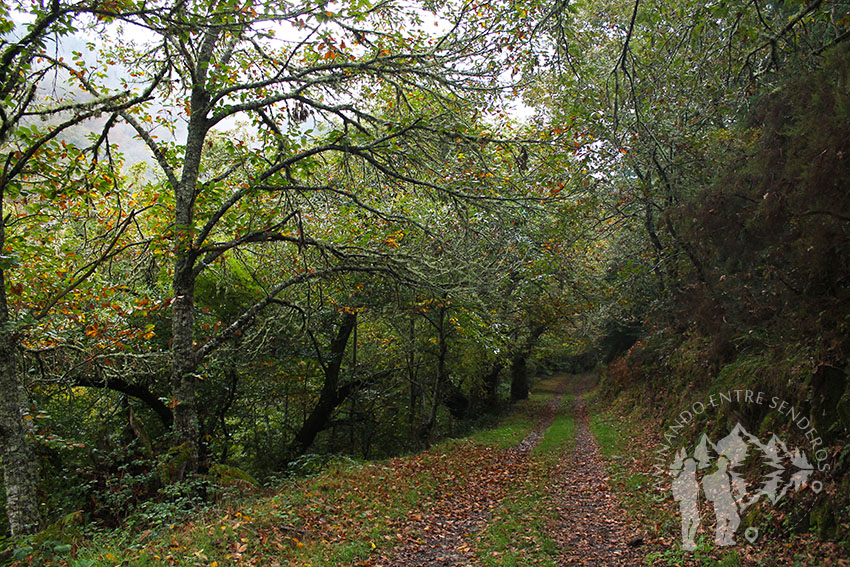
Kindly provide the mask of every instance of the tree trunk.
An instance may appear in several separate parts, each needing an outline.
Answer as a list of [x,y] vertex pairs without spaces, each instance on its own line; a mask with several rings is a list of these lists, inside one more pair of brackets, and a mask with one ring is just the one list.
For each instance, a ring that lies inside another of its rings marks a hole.
[[529,379],[527,365],[527,360],[531,352],[538,340],[545,330],[545,325],[536,324],[530,328],[528,337],[522,346],[514,355],[511,360],[510,375],[511,373],[511,401],[517,401],[529,398]]
[[120,378],[110,377],[104,378],[80,374],[72,377],[72,384],[76,386],[105,389],[115,391],[137,399],[142,402],[156,414],[166,429],[171,429],[173,424],[173,412],[158,396],[144,385],[130,383]]
[[511,362],[511,401],[526,400],[529,396],[529,384],[527,368],[527,353],[523,352],[514,357]]
[[176,479],[182,479],[186,474],[198,471],[200,452],[200,434],[195,386],[196,374],[196,359],[194,345],[194,278],[190,264],[186,267],[187,262],[185,258],[178,258],[174,279],[175,299],[173,303],[172,324],[172,382],[173,426],[176,440],[180,447],[180,456],[181,464],[176,472]]
[[[437,413],[440,405],[446,405],[452,416],[458,419],[465,417],[469,404],[469,400],[463,393],[451,380],[447,366],[448,350],[446,322],[447,309],[443,303],[438,312],[438,317],[436,321],[426,318],[437,331],[438,346],[437,359],[437,366],[432,389],[432,402],[428,416],[421,425],[418,432],[419,440],[426,449],[430,447],[432,441],[433,433],[437,423]],[[444,302],[446,298],[444,294],[443,298]]]
[[410,348],[407,359],[407,376],[409,384],[409,404],[408,425],[411,438],[415,439],[418,433],[418,421],[422,395],[415,365],[416,361],[415,340],[415,319],[411,315],[409,323],[409,340]]
[[667,264],[670,280],[674,282],[675,276],[672,272],[672,267],[664,260],[664,248],[656,232],[652,211],[652,204],[648,196],[645,196],[645,202],[644,206],[645,210],[644,225],[654,250],[653,259],[653,271],[655,275],[659,294],[663,294],[665,287],[665,280],[661,270],[662,262]]
[[487,411],[491,410],[497,406],[499,402],[498,395],[501,373],[503,369],[503,365],[500,363],[495,363],[488,374],[484,378],[484,396],[485,410]]
[[447,369],[448,348],[446,326],[445,328],[447,309],[441,306],[438,330],[438,339],[439,343],[437,377],[437,401],[446,405],[452,416],[457,419],[464,418],[470,402],[458,386],[452,382]]
[[[10,321],[6,297],[5,273],[0,269],[0,395],[0,442],[2,446],[2,460],[6,498],[6,508],[12,536],[19,536],[32,533],[38,529],[40,520],[38,496],[38,469],[29,420],[25,419],[28,413],[28,398],[18,370],[18,345]],[[0,204],[0,250],[5,248],[5,226],[3,220],[2,204]]]
[[19,378],[16,360],[16,345],[14,339],[4,331],[0,341],[0,390],[3,394],[0,400],[0,433],[3,447],[2,456],[6,497],[7,515],[13,537],[32,533],[38,529],[40,519],[37,493],[38,481],[38,468],[29,423],[25,418],[27,414],[27,397],[25,389]]
[[418,440],[425,449],[430,449],[432,441],[433,433],[436,424],[437,412],[440,404],[439,395],[440,388],[439,381],[439,375],[435,375],[431,393],[431,403],[430,407],[425,406],[428,412],[427,416],[423,415],[423,420],[417,432]]
[[201,452],[201,440],[195,387],[197,360],[195,349],[194,304],[197,253],[195,247],[194,207],[204,141],[209,130],[208,108],[209,96],[205,88],[208,65],[220,32],[214,28],[208,30],[203,38],[194,75],[191,96],[191,113],[188,126],[183,165],[179,181],[175,187],[175,241],[174,245],[175,267],[173,281],[174,300],[172,306],[172,387],[174,427],[181,463],[176,473],[179,480],[187,473],[195,473],[198,469]]
[[334,411],[348,396],[353,391],[353,387],[343,388],[339,387],[340,370],[347,343],[356,323],[356,314],[346,312],[330,348],[330,356],[327,362],[323,364],[325,378],[318,402],[298,432],[286,453],[288,460],[304,453],[312,444],[317,436],[327,425]]

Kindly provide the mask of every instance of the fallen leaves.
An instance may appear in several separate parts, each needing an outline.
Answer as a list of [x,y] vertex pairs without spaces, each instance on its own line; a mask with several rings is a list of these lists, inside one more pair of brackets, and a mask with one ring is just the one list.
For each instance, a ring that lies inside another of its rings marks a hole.
[[576,398],[575,415],[577,429],[575,449],[573,453],[562,459],[557,468],[558,473],[553,483],[553,490],[558,508],[559,519],[555,526],[555,537],[563,551],[562,565],[595,565],[628,566],[641,563],[638,553],[626,545],[635,538],[625,520],[625,512],[608,486],[608,478],[598,446],[589,429],[589,417],[587,408],[579,391]]
[[[433,501],[426,501],[399,526],[400,542],[396,548],[380,557],[375,564],[411,567],[450,566],[460,567],[476,563],[476,537],[492,519],[494,512],[506,496],[520,481],[528,476],[531,461],[529,454],[553,420],[560,403],[560,395],[539,414],[537,427],[514,448],[499,449],[466,443],[457,443],[450,452],[442,453],[439,465],[448,468],[442,477],[444,481]],[[490,551],[490,556],[499,557],[500,551]]]

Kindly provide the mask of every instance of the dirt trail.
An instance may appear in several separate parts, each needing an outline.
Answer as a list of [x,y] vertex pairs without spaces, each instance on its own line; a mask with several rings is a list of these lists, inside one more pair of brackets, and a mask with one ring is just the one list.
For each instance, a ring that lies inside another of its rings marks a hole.
[[558,565],[617,566],[628,566],[641,564],[641,555],[638,550],[630,548],[627,544],[636,536],[628,531],[625,521],[625,513],[610,489],[604,463],[599,452],[599,448],[589,428],[589,414],[582,395],[591,387],[591,377],[586,375],[576,380],[574,411],[576,430],[575,450],[560,460],[552,487],[552,494],[557,504],[560,519],[556,522],[554,538],[563,552]]
[[468,477],[461,488],[451,493],[441,495],[428,509],[411,515],[399,530],[405,536],[403,542],[388,554],[374,561],[373,565],[415,567],[458,567],[476,564],[473,546],[473,537],[485,527],[494,510],[504,497],[508,485],[517,478],[523,478],[529,464],[528,454],[538,443],[555,418],[561,403],[563,393],[569,382],[563,379],[559,384],[552,400],[541,413],[536,427],[515,447],[505,450],[484,449],[472,457],[476,462],[475,472]]
[[576,438],[575,449],[561,457],[552,473],[549,493],[556,506],[559,518],[552,524],[552,538],[560,548],[558,565],[629,566],[641,563],[641,554],[627,545],[633,537],[625,524],[625,513],[610,490],[604,464],[589,428],[589,418],[583,395],[592,385],[591,375],[581,375],[559,382],[550,403],[540,413],[536,427],[516,446],[504,451],[465,445],[459,449],[463,454],[453,456],[471,465],[470,471],[457,488],[440,494],[424,509],[412,514],[397,528],[401,538],[398,546],[368,563],[375,566],[412,567],[463,567],[475,565],[474,537],[485,528],[495,509],[503,499],[511,482],[526,476],[532,462],[528,454],[538,444],[557,415],[565,388],[574,383]]

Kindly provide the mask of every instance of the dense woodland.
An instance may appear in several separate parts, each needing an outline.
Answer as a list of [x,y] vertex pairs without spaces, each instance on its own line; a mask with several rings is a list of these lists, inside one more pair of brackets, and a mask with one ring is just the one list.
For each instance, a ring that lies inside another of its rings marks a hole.
[[218,498],[235,481],[268,486],[287,476],[309,473],[336,459],[376,459],[417,451],[443,438],[492,422],[510,402],[528,397],[531,376],[551,370],[604,369],[604,390],[612,399],[630,392],[651,412],[669,411],[684,392],[725,381],[768,386],[804,402],[831,447],[832,485],[819,513],[828,519],[847,507],[850,321],[850,5],[839,0],[641,1],[402,2],[362,0],[339,2],[52,0],[0,5],[0,415],[6,532],[17,538],[79,513],[91,531],[174,521]]

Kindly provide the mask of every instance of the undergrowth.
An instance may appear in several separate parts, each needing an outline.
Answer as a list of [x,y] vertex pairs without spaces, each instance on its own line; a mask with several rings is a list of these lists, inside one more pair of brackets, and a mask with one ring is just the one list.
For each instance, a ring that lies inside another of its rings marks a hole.
[[[248,483],[241,485],[241,494],[186,515],[157,517],[154,522],[83,534],[65,525],[14,544],[16,551],[11,564],[74,567],[129,565],[137,566],[214,567],[229,565],[329,565],[356,564],[398,545],[401,537],[399,527],[413,510],[426,508],[440,494],[460,490],[465,479],[475,474],[474,464],[481,453],[517,445],[536,425],[539,414],[552,397],[546,383],[531,399],[518,403],[498,426],[472,433],[468,438],[447,440],[420,454],[373,463],[333,462],[323,470],[305,478],[280,481],[274,488],[250,489]],[[489,564],[546,564],[555,547],[546,533],[545,473],[537,471],[514,483],[479,542],[481,552]],[[566,415],[560,415],[535,454],[535,459],[569,448],[572,426]],[[534,469],[546,463],[535,461]]]

